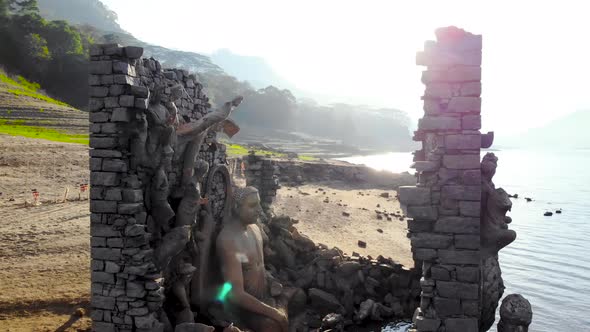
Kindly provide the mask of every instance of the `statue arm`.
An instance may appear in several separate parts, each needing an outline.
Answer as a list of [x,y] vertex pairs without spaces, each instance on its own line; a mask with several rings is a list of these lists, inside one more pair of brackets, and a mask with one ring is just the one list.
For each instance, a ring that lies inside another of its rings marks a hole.
[[236,256],[236,251],[230,241],[219,236],[218,240],[216,244],[218,255],[220,256],[222,273],[224,281],[230,283],[232,287],[228,300],[246,310],[269,318],[275,321],[280,322],[283,317],[281,313],[276,309],[263,303],[255,297],[247,293],[244,289],[242,268],[241,263]]
[[243,99],[240,95],[239,97],[234,98],[234,100],[227,102],[220,108],[214,111],[207,114],[202,118],[195,122],[185,124],[179,127],[176,131],[178,135],[183,136],[196,136],[206,131],[213,126],[228,118],[235,107],[239,105]]

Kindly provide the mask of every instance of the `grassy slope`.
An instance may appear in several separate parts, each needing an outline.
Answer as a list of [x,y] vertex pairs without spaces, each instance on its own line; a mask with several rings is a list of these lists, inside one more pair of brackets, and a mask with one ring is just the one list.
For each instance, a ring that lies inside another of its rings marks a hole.
[[[11,77],[0,69],[0,134],[4,134],[69,143],[89,144],[87,113],[75,109],[65,103],[47,96],[42,93],[38,84],[29,82],[21,76]],[[241,145],[226,142],[229,156],[245,156],[252,150],[257,154],[278,158],[285,158],[287,154],[259,149],[251,149]],[[314,160],[315,158],[302,155],[299,160]]]
[[21,76],[12,77],[0,69],[0,134],[33,138],[70,143],[88,144],[88,122],[87,113],[79,111],[63,102],[52,98],[44,94],[37,83],[30,82]]

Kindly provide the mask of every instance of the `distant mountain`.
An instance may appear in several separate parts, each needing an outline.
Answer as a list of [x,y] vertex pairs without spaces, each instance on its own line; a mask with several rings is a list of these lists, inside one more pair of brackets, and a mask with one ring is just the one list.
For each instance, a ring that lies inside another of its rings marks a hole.
[[525,133],[514,137],[508,137],[497,142],[499,146],[511,147],[534,148],[548,148],[571,149],[590,149],[590,130],[587,128],[590,123],[590,110],[582,110],[567,115],[552,122],[542,127],[532,129]]
[[103,3],[98,0],[38,0],[38,7],[43,17],[49,20],[65,20],[73,24],[87,24],[105,31],[123,33],[125,32],[119,25],[117,21],[117,14],[113,11],[107,8]]
[[93,36],[96,42],[118,43],[128,45],[140,46],[144,48],[144,56],[157,58],[165,67],[182,68],[191,71],[201,73],[205,72],[224,73],[223,69],[212,62],[209,57],[198,53],[174,50],[159,46],[149,44],[139,40],[122,29],[117,21],[117,14],[109,9],[98,0],[38,0],[41,16],[50,20],[65,20],[73,24],[78,25],[81,30]]
[[211,59],[225,70],[229,74],[243,81],[248,81],[254,87],[258,89],[266,87],[270,85],[278,86],[292,90],[293,88],[292,84],[278,75],[267,62],[264,58],[253,56],[245,56],[236,54],[227,49],[220,49],[211,54]]

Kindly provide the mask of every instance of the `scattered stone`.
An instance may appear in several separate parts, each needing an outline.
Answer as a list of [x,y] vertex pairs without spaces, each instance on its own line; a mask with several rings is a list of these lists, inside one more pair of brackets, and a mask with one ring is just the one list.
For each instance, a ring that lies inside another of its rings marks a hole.
[[346,212],[342,212],[342,215],[346,217],[350,217],[350,213]]
[[[377,232],[382,233],[383,233],[383,230],[379,228],[378,230],[377,228]],[[390,218],[387,219],[392,220]]]
[[385,198],[389,198],[390,196],[391,195],[387,192],[383,192],[385,193],[381,193],[380,196],[381,197]]
[[560,214],[562,213],[562,209],[559,209],[555,211],[555,213]]
[[525,200],[528,202],[531,202],[532,200],[532,198],[526,197],[525,196]]
[[551,216],[554,214],[552,212],[548,211],[544,213],[544,216]]
[[367,247],[367,243],[365,241],[359,240],[358,241],[358,246],[362,248],[366,248]]

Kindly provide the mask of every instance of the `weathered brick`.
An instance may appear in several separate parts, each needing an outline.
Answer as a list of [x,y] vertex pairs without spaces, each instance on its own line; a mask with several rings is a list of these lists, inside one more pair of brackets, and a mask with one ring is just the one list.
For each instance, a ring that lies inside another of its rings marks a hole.
[[103,111],[99,112],[91,112],[89,115],[89,121],[93,123],[101,123],[108,122],[110,117],[110,113]]
[[116,213],[117,211],[117,207],[116,202],[105,201],[97,200],[91,200],[90,205],[90,211],[96,213]]
[[119,201],[122,199],[122,195],[121,190],[120,188],[109,188],[105,190],[105,200],[112,201]]
[[476,283],[479,282],[479,267],[457,267],[456,270],[457,281]]
[[95,295],[91,297],[91,306],[94,308],[110,310],[113,310],[115,307],[115,298],[111,297],[107,297]]
[[101,86],[91,86],[89,89],[89,95],[92,97],[104,97],[108,96],[109,88]]
[[446,264],[480,264],[480,258],[479,251],[473,250],[439,250],[438,255],[441,263]]
[[479,218],[465,217],[441,217],[436,221],[434,229],[436,232],[443,233],[466,234],[479,234],[480,228],[480,222]]
[[426,86],[425,95],[425,97],[436,98],[451,98],[452,94],[451,87],[449,84],[443,83],[431,83]]
[[112,97],[108,97],[104,98],[105,107],[108,108],[116,108],[120,106],[119,103],[119,98],[114,96]]
[[95,271],[91,273],[91,281],[94,282],[106,284],[113,284],[115,283],[115,279],[113,274],[112,273],[100,272]]
[[440,162],[430,161],[417,161],[412,164],[411,168],[413,168],[418,172],[432,172],[437,170],[440,166]]
[[122,203],[118,205],[118,213],[121,214],[133,214],[141,212],[143,209],[143,204],[141,203]]
[[433,221],[437,219],[438,215],[438,210],[436,206],[407,206],[407,215],[412,218],[419,220],[429,220]]
[[142,109],[148,109],[149,105],[149,99],[147,98],[136,98],[134,104],[135,108]]
[[137,202],[142,202],[143,200],[143,192],[142,190],[134,189],[124,189],[123,192],[123,201],[128,202],[134,203]]
[[461,130],[461,119],[457,117],[443,116],[433,117],[435,116],[426,116],[419,120],[418,128],[422,130]]
[[119,105],[122,107],[134,107],[135,105],[135,97],[131,95],[121,95],[119,98]]
[[89,73],[92,74],[111,74],[112,72],[112,61],[91,61],[89,65]]
[[481,98],[477,97],[452,97],[448,104],[446,111],[456,113],[470,113],[468,112],[479,113],[481,110]]
[[89,100],[88,109],[90,112],[94,112],[99,111],[104,107],[104,100],[101,98],[90,98]]
[[479,115],[464,115],[462,118],[462,123],[461,125],[462,129],[467,130],[477,130],[481,129],[481,116]]
[[118,158],[122,157],[122,153],[121,152],[116,150],[98,149],[93,149],[91,150],[90,151],[90,155],[91,157],[102,158]]
[[117,173],[107,172],[91,172],[90,180],[91,184],[91,186],[115,186],[119,185],[120,181],[119,176]]
[[457,155],[443,155],[443,166],[447,168],[454,169],[480,169],[480,158],[478,154],[461,154]]
[[93,171],[100,171],[102,168],[102,158],[90,158],[90,164],[89,162],[90,170]]
[[121,249],[105,248],[91,248],[91,257],[94,259],[106,260],[111,261],[119,261],[121,258]]
[[118,141],[116,137],[97,137],[93,135],[91,135],[90,140],[90,144],[89,144],[91,148],[106,149],[114,148],[118,146]]
[[480,312],[479,305],[478,301],[468,300],[461,300],[461,304],[462,308],[464,314],[470,316],[475,316],[479,315]]
[[[446,135],[445,138],[445,147],[448,149],[464,150],[471,149],[481,149],[481,135]],[[478,164],[479,162],[479,156],[478,158]]]
[[416,56],[416,65],[433,66],[456,66],[460,65],[473,66],[480,66],[482,57],[481,51],[463,51],[465,52],[448,51],[437,48],[428,51],[418,52]]
[[419,187],[413,186],[401,186],[398,188],[398,192],[400,203],[404,205],[425,205],[431,203],[431,199],[430,188]]
[[477,170],[469,170],[463,171],[462,175],[461,176],[462,183],[466,185],[481,185],[481,170],[479,169]]
[[481,186],[475,185],[446,185],[442,187],[441,198],[445,199],[449,199],[467,201],[481,201]]
[[432,279],[437,280],[445,281],[449,281],[451,280],[450,273],[448,270],[442,267],[438,266],[433,266],[431,269],[431,275]]
[[121,95],[125,92],[125,86],[121,85],[114,84],[109,86],[109,96],[113,97],[117,97]]
[[453,242],[453,236],[451,235],[434,234],[428,233],[416,233],[411,236],[411,243],[413,248],[427,248],[436,249],[443,248],[441,249],[448,248]]
[[103,171],[112,172],[127,172],[127,165],[123,160],[117,159],[103,159],[102,168]]
[[122,74],[117,74],[112,76],[114,76],[114,84],[131,85],[139,85],[140,81],[131,76]]
[[434,221],[417,220],[409,219],[407,221],[407,226],[409,231],[414,232],[428,232],[432,230],[434,225]]
[[467,82],[469,83],[465,83],[461,84],[460,91],[460,95],[463,96],[473,96],[478,97],[481,95],[482,87],[481,82]]
[[457,249],[479,249],[480,247],[480,236],[478,235],[461,235],[457,234],[456,233],[454,242]]
[[437,251],[433,249],[417,248],[412,248],[413,256],[414,260],[420,260],[429,261],[433,260],[437,258]]
[[131,59],[139,59],[143,55],[144,49],[141,47],[131,46],[128,46],[124,47],[124,52],[125,56]]
[[105,123],[101,124],[101,133],[106,134],[114,134],[118,133],[118,127],[116,123]]
[[123,74],[131,76],[136,76],[136,74],[135,67],[126,62],[118,61],[113,61],[113,73],[118,74]]
[[127,108],[115,108],[113,112],[112,117],[112,121],[115,122],[130,122],[134,114],[132,110]]
[[129,89],[131,94],[139,98],[148,98],[150,93],[148,88],[143,86],[130,86]]
[[434,297],[434,307],[438,316],[438,317],[442,318],[462,314],[461,304],[459,299],[454,299],[439,297]]
[[433,319],[427,318],[423,316],[417,316],[415,320],[415,323],[418,330],[419,331],[429,332],[438,331],[438,329],[441,324],[441,320],[439,319]]
[[107,322],[101,322],[93,321],[92,324],[92,331],[97,332],[116,332],[117,330],[115,326],[115,324]]
[[478,323],[478,318],[449,318],[445,320],[446,332],[479,332]]
[[436,288],[440,296],[447,298],[461,299],[476,300],[479,298],[479,288],[478,284],[475,284],[458,282],[436,281]]
[[476,217],[480,217],[481,215],[481,205],[480,201],[460,201],[459,204],[459,210],[461,215],[463,216]]
[[113,229],[112,226],[108,225],[98,224],[91,224],[90,229],[90,233],[92,237],[118,237],[121,235],[120,231]]

